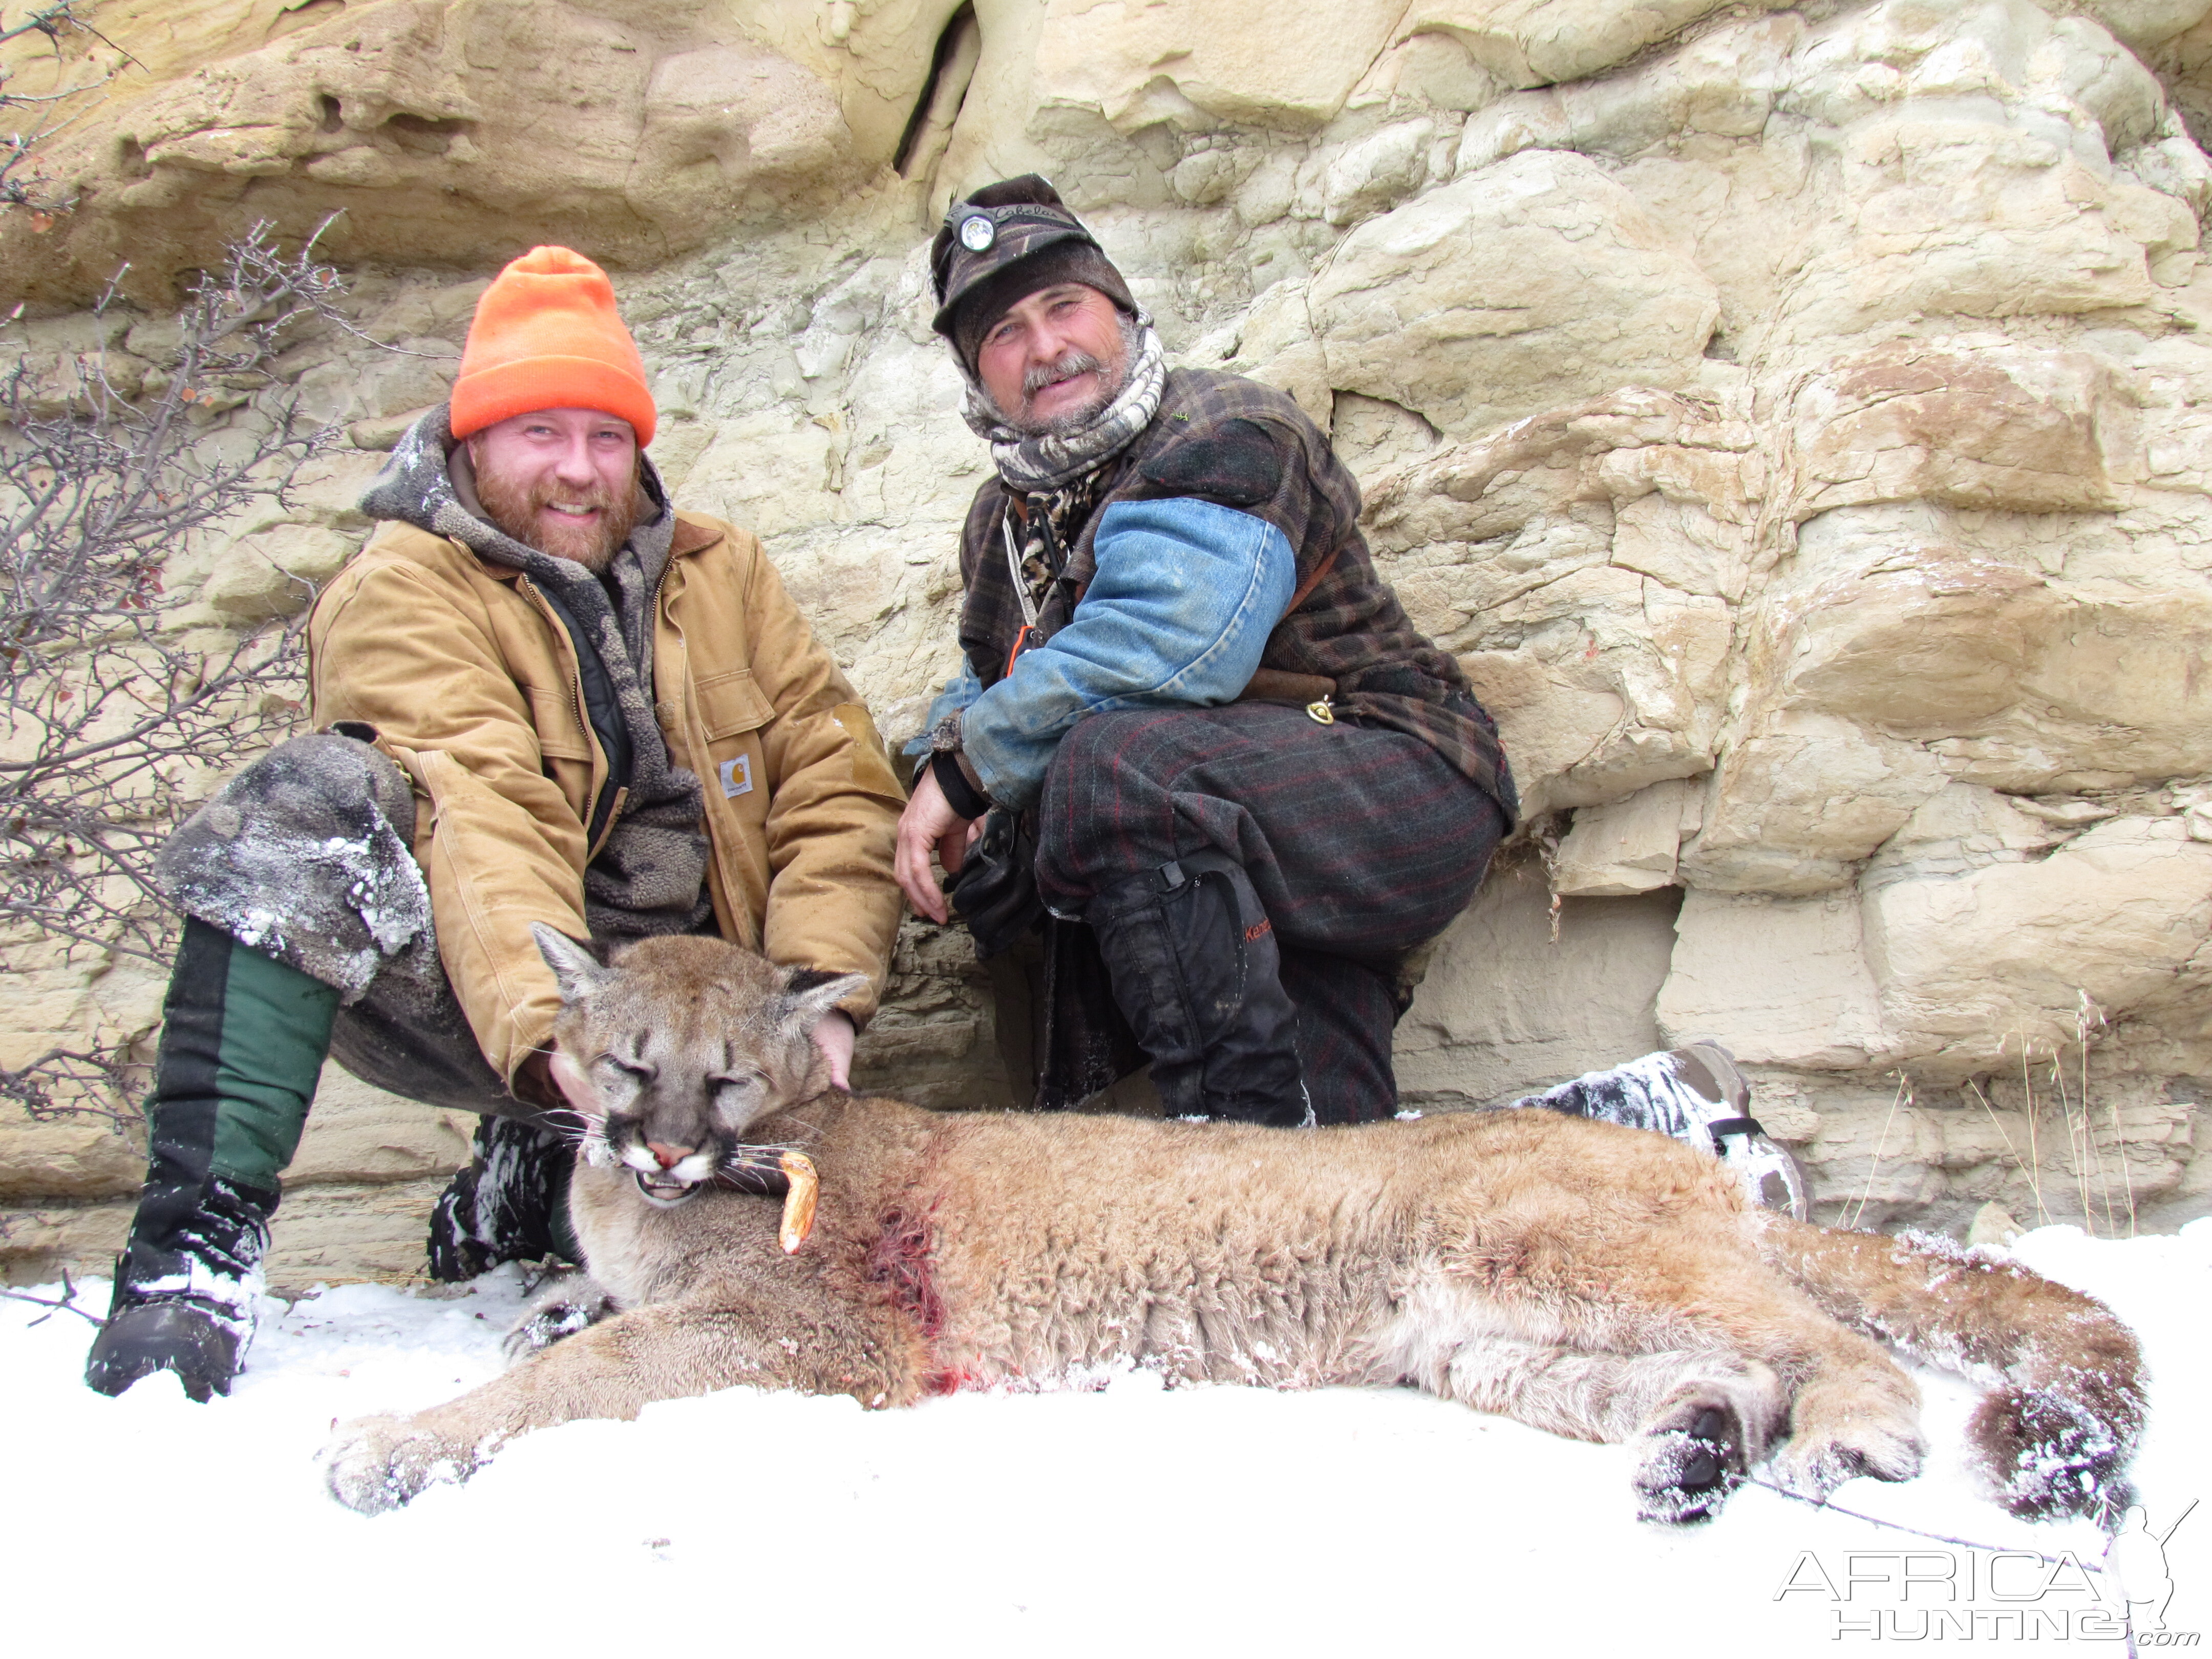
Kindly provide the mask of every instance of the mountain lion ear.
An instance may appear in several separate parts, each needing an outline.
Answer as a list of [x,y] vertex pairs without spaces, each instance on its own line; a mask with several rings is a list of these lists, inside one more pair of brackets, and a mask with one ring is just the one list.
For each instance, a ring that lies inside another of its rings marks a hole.
[[867,986],[866,975],[855,973],[830,974],[819,970],[801,969],[792,970],[787,979],[784,998],[777,1011],[776,1022],[780,1027],[808,1034],[837,1003]]
[[555,974],[564,1004],[579,1003],[603,987],[612,973],[598,960],[586,943],[574,939],[545,923],[533,923],[531,928],[543,957]]

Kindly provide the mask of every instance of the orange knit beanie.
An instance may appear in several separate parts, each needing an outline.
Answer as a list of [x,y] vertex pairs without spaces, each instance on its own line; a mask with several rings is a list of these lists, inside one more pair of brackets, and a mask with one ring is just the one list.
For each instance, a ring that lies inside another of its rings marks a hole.
[[641,447],[651,443],[657,416],[641,357],[617,311],[612,287],[601,267],[568,248],[550,246],[537,247],[507,265],[481,295],[471,325],[451,398],[451,431],[461,439],[516,415],[547,409],[580,408],[619,416],[633,425]]

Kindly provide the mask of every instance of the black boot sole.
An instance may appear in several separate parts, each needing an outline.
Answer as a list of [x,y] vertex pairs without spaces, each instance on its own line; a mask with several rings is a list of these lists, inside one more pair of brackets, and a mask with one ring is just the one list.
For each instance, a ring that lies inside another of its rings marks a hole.
[[166,1369],[176,1372],[189,1398],[204,1404],[215,1395],[228,1395],[238,1371],[242,1338],[235,1322],[193,1303],[155,1300],[123,1308],[112,1315],[95,1338],[87,1361],[85,1381],[94,1391],[114,1397],[148,1376]]

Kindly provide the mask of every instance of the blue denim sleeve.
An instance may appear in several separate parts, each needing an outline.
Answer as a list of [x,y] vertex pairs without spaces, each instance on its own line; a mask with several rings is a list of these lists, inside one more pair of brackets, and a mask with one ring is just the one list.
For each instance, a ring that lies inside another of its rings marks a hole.
[[1021,656],[1010,676],[977,696],[963,717],[963,748],[988,794],[1000,804],[1024,807],[1037,799],[1054,749],[1069,727],[1085,714],[1136,708],[1219,705],[1234,700],[1247,686],[1296,587],[1296,559],[1282,532],[1261,519],[1208,501],[1186,497],[1108,505],[1095,538],[1096,574],[1069,622],[1045,644]]
[[930,736],[943,720],[969,707],[981,692],[981,684],[969,666],[963,665],[960,672],[946,683],[930,705],[920,733],[902,744],[902,752],[908,759],[918,762],[930,751]]

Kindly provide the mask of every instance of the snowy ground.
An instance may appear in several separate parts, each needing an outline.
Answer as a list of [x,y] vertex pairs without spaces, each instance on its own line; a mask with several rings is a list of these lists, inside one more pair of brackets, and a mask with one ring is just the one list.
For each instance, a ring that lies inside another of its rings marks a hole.
[[[85,1321],[1,1301],[0,1649],[17,1655],[521,1654],[772,1651],[784,1659],[886,1654],[1209,1655],[1805,1655],[1915,1638],[2124,1652],[2096,1595],[2104,1540],[2088,1525],[2027,1526],[1975,1496],[1958,1462],[1970,1390],[1948,1378],[1926,1378],[1930,1472],[1901,1486],[1855,1480],[1835,1503],[1929,1532],[2052,1557],[1991,1559],[1747,1488],[1712,1526],[1681,1534],[1634,1522],[1626,1451],[1565,1442],[1405,1390],[1164,1390],[1138,1375],[1093,1394],[952,1396],[908,1412],[864,1413],[852,1401],[736,1391],[653,1407],[635,1424],[580,1423],[516,1442],[466,1488],[436,1487],[404,1513],[362,1519],[325,1497],[312,1460],[337,1420],[435,1402],[493,1374],[519,1286],[502,1272],[453,1300],[356,1286],[268,1309],[247,1371],[232,1398],[195,1407],[165,1374],[111,1401],[82,1387]],[[2137,1470],[2154,1529],[2212,1492],[2212,1221],[2174,1237],[2103,1243],[2063,1227],[2031,1233],[2014,1253],[2037,1268],[2105,1298],[2144,1336],[2154,1378],[2153,1426]],[[2172,1536],[2170,1630],[2212,1633],[2212,1503]]]

